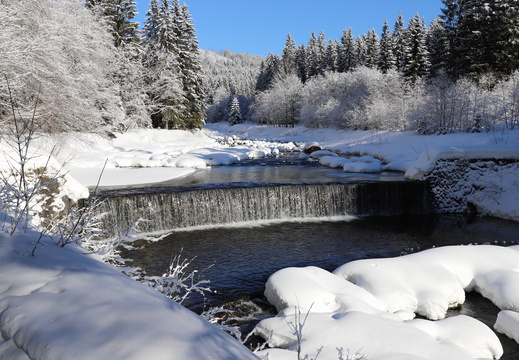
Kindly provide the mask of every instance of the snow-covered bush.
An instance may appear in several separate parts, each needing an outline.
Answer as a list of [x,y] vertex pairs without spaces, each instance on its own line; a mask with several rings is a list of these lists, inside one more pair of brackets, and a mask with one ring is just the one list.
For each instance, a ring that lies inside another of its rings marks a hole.
[[300,98],[303,85],[299,78],[295,74],[291,74],[276,80],[269,89],[257,95],[253,108],[253,116],[256,121],[262,124],[282,126],[292,126],[299,122],[299,117],[300,107],[302,103]]
[[425,87],[423,105],[417,108],[412,116],[412,128],[423,134],[440,134],[462,132],[470,132],[478,121],[481,128],[489,128],[499,120],[499,114],[495,106],[495,97],[493,92],[475,84],[472,80],[462,78],[455,82],[445,77],[437,77],[429,81]]
[[406,128],[410,111],[415,108],[420,91],[416,88],[411,91],[406,89],[404,80],[400,74],[394,71],[390,71],[384,74],[378,70],[362,67],[350,72],[344,73],[328,72],[321,76],[313,77],[303,85],[296,75],[289,75],[275,80],[271,88],[257,95],[254,106],[254,120],[263,124],[286,125],[297,123],[310,127],[335,127],[349,129],[371,129],[402,130]]

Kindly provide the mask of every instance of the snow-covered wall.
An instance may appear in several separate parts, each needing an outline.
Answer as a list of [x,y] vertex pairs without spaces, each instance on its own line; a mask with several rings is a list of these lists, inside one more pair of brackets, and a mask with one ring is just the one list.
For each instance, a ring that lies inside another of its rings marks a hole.
[[489,215],[512,220],[519,221],[519,211],[517,207],[519,200],[519,150],[497,149],[490,150],[450,148],[424,152],[416,164],[406,172],[406,177],[425,180],[430,185],[433,198],[433,206],[437,212],[475,212],[485,215]]

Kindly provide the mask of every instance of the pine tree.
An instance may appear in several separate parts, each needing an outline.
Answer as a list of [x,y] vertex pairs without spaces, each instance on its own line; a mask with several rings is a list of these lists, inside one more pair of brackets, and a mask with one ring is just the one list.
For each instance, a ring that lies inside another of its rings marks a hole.
[[306,50],[307,61],[307,78],[313,77],[319,74],[320,70],[321,56],[319,49],[318,40],[314,30],[313,32],[312,30],[310,38],[308,42]]
[[187,129],[200,128],[204,125],[205,109],[205,96],[203,82],[203,72],[200,61],[200,55],[194,27],[187,5],[180,6],[177,0],[162,0],[159,6],[158,0],[151,0],[144,28],[144,40],[146,48],[145,64],[147,69],[148,92],[150,101],[150,109],[154,126],[175,129]]
[[366,57],[367,59],[367,47],[365,39],[365,37],[357,36],[355,43],[355,52],[356,66],[367,66]]
[[295,42],[290,33],[288,33],[284,48],[282,54],[282,60],[283,70],[285,74],[292,74],[296,73],[296,49]]
[[176,128],[189,129],[201,128],[205,124],[204,120],[205,114],[205,102],[204,81],[203,72],[200,60],[200,55],[196,33],[190,13],[186,4],[178,7],[178,0],[173,0],[175,17],[175,27],[181,81],[183,90],[184,102],[183,111],[181,114]]
[[383,24],[381,39],[380,40],[380,53],[378,63],[378,67],[383,73],[387,73],[387,71],[392,69],[396,67],[397,62],[394,53],[394,46],[393,39],[389,30],[389,26],[387,20]]
[[238,98],[239,97],[234,96],[229,104],[228,118],[228,122],[232,125],[235,125],[240,123],[243,122],[243,119],[240,108],[240,104]]
[[146,70],[146,79],[149,101],[149,111],[152,117],[152,123],[154,127],[175,128],[179,125],[180,114],[184,109],[183,89],[180,77],[180,69],[178,59],[178,50],[176,44],[173,15],[170,7],[169,0],[164,0],[159,4],[157,0],[151,0],[144,27],[144,33],[145,55],[144,62]]
[[346,72],[350,71],[354,69],[356,65],[355,49],[355,45],[352,28],[343,30],[342,34],[340,48],[339,46],[338,72]]
[[443,23],[443,19],[439,18],[433,20],[427,32],[427,46],[429,54],[430,64],[430,74],[432,78],[443,74],[447,72],[447,60],[450,55],[450,45],[447,36],[446,30]]
[[329,71],[337,71],[338,65],[338,51],[339,45],[337,41],[335,40],[330,40],[328,43],[325,56],[326,70]]
[[116,48],[116,58],[113,79],[119,90],[119,96],[126,115],[125,121],[121,123],[122,130],[135,126],[147,126],[146,97],[146,93],[144,85],[142,62],[142,49],[138,27],[138,23],[134,21],[137,14],[136,3],[131,0],[88,0],[85,5],[102,21],[108,24],[113,38],[113,43]]
[[296,69],[297,76],[298,76],[302,83],[306,82],[308,78],[308,60],[306,47],[302,44],[301,46],[297,48],[295,57]]
[[404,52],[405,63],[404,64],[404,75],[413,82],[420,78],[428,75],[430,68],[429,56],[426,44],[426,30],[424,20],[417,14],[410,19],[408,26],[408,35],[406,41],[406,46]]
[[488,35],[492,36],[491,42],[499,51],[494,52],[496,56],[494,60],[496,65],[495,67],[498,72],[505,75],[510,75],[515,71],[519,70],[519,4],[517,0],[493,0],[493,17],[499,22],[493,27],[493,31]]
[[364,41],[366,49],[365,56],[364,65],[370,68],[377,68],[380,54],[380,47],[379,38],[374,29],[368,31],[368,33],[363,36]]
[[404,19],[401,13],[400,13],[397,18],[395,22],[394,29],[392,33],[392,40],[394,47],[393,51],[396,61],[396,65],[398,70],[403,71],[405,62],[405,57],[404,52],[406,40],[407,30],[406,32],[405,26]]
[[116,47],[133,42],[140,42],[138,24],[134,20],[137,14],[136,5],[135,1],[131,0],[87,0],[85,5],[93,11],[98,16],[103,18],[111,28],[111,32],[114,38],[114,43]]
[[282,60],[280,56],[270,53],[269,53],[267,57],[263,63],[261,67],[260,74],[258,77],[256,85],[256,90],[261,92],[266,90],[270,88],[275,79],[278,78],[281,71],[282,65]]

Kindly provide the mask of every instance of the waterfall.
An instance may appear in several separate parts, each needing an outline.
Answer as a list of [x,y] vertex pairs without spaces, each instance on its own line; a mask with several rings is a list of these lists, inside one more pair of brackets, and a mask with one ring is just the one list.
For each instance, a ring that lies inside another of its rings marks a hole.
[[330,184],[298,184],[253,186],[242,184],[243,186],[186,189],[172,188],[155,188],[116,191],[107,191],[99,195],[103,200],[99,210],[103,215],[104,229],[125,229],[132,226],[137,220],[141,218],[139,229],[144,232],[160,231],[206,225],[227,224],[246,221],[354,215],[389,215],[422,214],[430,212],[428,192],[425,183],[412,181],[389,181]]

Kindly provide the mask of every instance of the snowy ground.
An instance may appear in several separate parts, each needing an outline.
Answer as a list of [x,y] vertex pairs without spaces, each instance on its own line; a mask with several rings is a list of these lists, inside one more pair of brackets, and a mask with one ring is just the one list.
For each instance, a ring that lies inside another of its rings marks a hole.
[[[318,348],[324,346],[319,359],[338,359],[342,348],[342,356],[364,355],[369,359],[490,359],[499,357],[501,348],[494,334],[478,321],[464,316],[435,321],[412,320],[414,311],[432,319],[442,319],[446,308],[463,300],[465,290],[474,289],[480,291],[502,308],[496,329],[519,340],[519,324],[517,288],[519,256],[516,248],[480,247],[454,247],[433,250],[397,259],[357,262],[345,265],[332,274],[318,268],[286,269],[274,274],[267,285],[268,298],[281,310],[278,317],[262,322],[257,331],[270,339],[272,344],[289,349],[268,350],[269,360],[296,359],[294,337],[286,323],[297,325],[294,315],[301,314],[302,321],[311,307],[303,332],[303,352],[314,358]],[[230,338],[192,314],[99,261],[96,257],[83,255],[83,250],[77,246],[57,247],[50,241],[33,257],[27,256],[37,235],[32,231],[9,238],[3,227],[0,236],[0,359],[184,359],[247,359],[258,358]],[[191,173],[197,169],[275,154],[279,151],[298,150],[315,142],[324,150],[317,158],[326,166],[342,166],[345,171],[378,171],[382,169],[405,171],[409,177],[419,178],[433,166],[435,159],[449,157],[519,158],[519,131],[504,131],[482,134],[461,134],[438,136],[419,136],[413,133],[346,132],[329,129],[275,128],[247,125],[230,126],[218,123],[198,132],[136,130],[111,140],[90,134],[71,134],[37,139],[38,147],[48,152],[55,146],[55,164],[64,163],[68,172],[66,192],[72,199],[87,195],[86,186],[95,186],[106,163],[100,186],[143,184],[162,181]],[[491,202],[484,192],[478,193],[481,208],[491,214],[500,212],[505,217],[519,220],[519,173],[516,166],[507,173],[485,181],[496,182],[500,191],[493,193]],[[335,155],[356,155],[355,159],[345,160]],[[41,165],[47,157],[43,155],[32,160]],[[240,141],[236,147],[237,139],[254,139],[262,141]],[[2,139],[0,149],[9,152]]]

